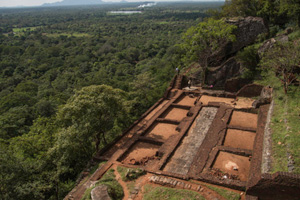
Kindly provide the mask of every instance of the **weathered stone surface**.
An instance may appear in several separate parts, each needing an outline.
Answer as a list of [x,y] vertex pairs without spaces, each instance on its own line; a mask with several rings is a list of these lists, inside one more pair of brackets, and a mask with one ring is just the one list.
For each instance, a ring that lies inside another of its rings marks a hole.
[[[216,62],[221,61],[228,57],[228,56],[233,54],[237,52],[246,46],[251,44],[254,43],[258,35],[262,34],[267,32],[267,29],[264,23],[262,18],[248,16],[250,17],[242,18],[236,18],[228,19],[226,22],[233,25],[237,26],[237,28],[234,33],[236,36],[236,41],[234,42],[229,42],[225,44],[223,44],[223,46],[220,51],[214,54],[210,59],[213,63]],[[213,66],[219,65],[219,63],[217,63]]]
[[110,196],[108,194],[108,187],[104,185],[102,185],[95,187],[91,192],[91,196],[92,200],[111,200]]
[[[254,17],[248,17],[244,18],[235,18],[227,20],[227,23],[238,26],[234,33],[236,36],[236,41],[232,42],[228,42],[221,45],[220,50],[216,52],[208,59],[210,68],[206,76],[206,83],[210,85],[219,86],[224,86],[226,80],[236,76],[240,75],[240,65],[233,56],[240,50],[246,46],[254,43],[258,35],[259,35],[268,31],[264,23],[262,18]],[[190,76],[196,78],[195,83],[201,81],[201,77],[202,70],[200,66],[196,68],[200,69]]]
[[260,96],[261,92],[263,88],[263,86],[256,84],[249,84],[247,85],[242,88],[237,92],[237,96],[248,97],[253,97]]
[[225,85],[225,91],[230,92],[236,92],[242,88],[244,86],[250,83],[251,81],[252,80],[248,79],[233,77],[235,78],[228,79],[226,80]]
[[261,106],[261,105],[268,104],[271,102],[272,96],[272,88],[268,86],[266,87],[264,87],[261,91],[261,93],[259,99],[253,102],[252,107],[257,108]]
[[230,19],[226,21],[229,23],[235,25],[239,28],[235,31],[236,38],[236,42],[233,43],[230,53],[233,53],[238,51],[244,47],[250,44],[254,43],[258,35],[262,34],[267,32],[267,29],[264,23],[262,18],[249,16],[249,17],[244,18]]
[[263,57],[261,56],[270,49],[272,49],[276,43],[281,42],[288,42],[288,40],[289,40],[287,35],[281,35],[275,38],[272,38],[263,43],[259,49],[258,48],[258,53],[259,57]]
[[239,75],[240,67],[240,63],[238,63],[234,57],[231,58],[226,61],[226,62],[221,65],[217,67],[210,68],[207,73],[206,78],[207,76],[206,81],[208,85],[219,86],[224,86],[226,80]]
[[190,129],[180,145],[164,169],[164,171],[185,175],[187,174],[190,168],[194,158],[196,156],[197,152],[203,141],[213,121],[218,110],[218,108],[210,107],[204,107],[200,112],[193,125],[191,126],[194,127]]

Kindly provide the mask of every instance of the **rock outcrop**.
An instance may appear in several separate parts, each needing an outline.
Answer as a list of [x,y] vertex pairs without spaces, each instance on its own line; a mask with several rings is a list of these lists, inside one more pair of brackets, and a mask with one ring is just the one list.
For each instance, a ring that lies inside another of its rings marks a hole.
[[251,79],[242,78],[236,77],[229,79],[226,80],[225,85],[225,91],[227,92],[231,92],[233,93],[238,91],[243,87],[246,85],[251,83]]
[[263,87],[262,85],[254,84],[250,84],[246,85],[239,90],[236,94],[237,96],[246,97],[255,97],[260,96],[262,91]]
[[[240,65],[234,57],[237,52],[246,46],[254,43],[258,35],[262,34],[267,32],[267,29],[264,23],[262,18],[254,17],[248,17],[244,18],[235,18],[227,20],[227,23],[238,26],[234,33],[236,36],[236,41],[224,43],[221,47],[219,51],[212,55],[209,59],[209,69],[206,75],[206,83],[210,85],[219,86],[224,87],[226,80],[236,76],[240,75]],[[194,77],[199,77],[199,73],[196,71]]]
[[209,59],[212,66],[216,66],[220,65],[220,62],[222,62],[229,57],[233,55],[243,48],[249,45],[254,43],[257,38],[258,35],[262,34],[267,32],[267,29],[264,23],[262,18],[248,16],[250,17],[242,18],[236,18],[228,19],[226,22],[233,25],[237,26],[237,28],[234,33],[236,37],[236,41],[224,43],[218,52],[217,52]]
[[255,42],[256,39],[258,35],[262,34],[267,32],[267,28],[264,23],[262,18],[256,17],[247,17],[245,18],[240,18],[227,20],[228,23],[235,25],[238,27],[235,32],[236,37],[236,41],[232,45],[231,51],[228,53],[234,53],[247,46]]
[[240,65],[234,57],[231,57],[223,64],[219,66],[211,68],[209,68],[209,70],[207,74],[206,81],[208,85],[212,85],[215,87],[217,87],[224,86],[226,80],[236,76],[239,75],[240,67]]
[[91,192],[91,196],[92,200],[111,200],[111,199],[108,193],[108,187],[104,185],[102,185],[95,187]]
[[286,35],[280,35],[280,36],[273,38],[270,39],[263,43],[259,49],[258,48],[258,53],[259,57],[263,57],[261,56],[270,49],[274,47],[274,45],[278,42],[283,42],[281,43],[288,42],[288,36]]
[[269,86],[265,87],[261,90],[261,93],[259,99],[257,99],[257,100],[253,102],[252,106],[253,108],[257,108],[261,106],[262,105],[266,104],[270,104],[272,99],[272,91],[273,91],[271,87]]

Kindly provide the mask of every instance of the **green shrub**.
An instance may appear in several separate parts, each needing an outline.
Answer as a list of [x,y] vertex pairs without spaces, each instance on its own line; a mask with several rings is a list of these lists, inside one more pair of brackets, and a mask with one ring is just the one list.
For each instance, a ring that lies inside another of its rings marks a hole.
[[114,200],[120,200],[123,198],[124,194],[122,186],[121,186],[115,178],[114,171],[114,169],[110,169],[110,170],[106,172],[102,178],[97,182],[95,186],[90,188],[86,190],[84,195],[82,198],[82,200],[90,200],[91,198],[91,191],[97,186],[102,185],[106,185],[108,188],[108,193],[110,197]]
[[134,180],[141,176],[145,174],[146,172],[142,169],[136,168],[138,169],[132,169],[119,166],[118,165],[117,170],[121,176],[122,180],[125,181],[129,181]]
[[254,79],[259,70],[257,67],[259,62],[258,51],[258,47],[257,45],[253,45],[251,46],[245,47],[242,51],[238,52],[237,56],[237,60],[241,63],[242,67],[242,77],[245,78]]

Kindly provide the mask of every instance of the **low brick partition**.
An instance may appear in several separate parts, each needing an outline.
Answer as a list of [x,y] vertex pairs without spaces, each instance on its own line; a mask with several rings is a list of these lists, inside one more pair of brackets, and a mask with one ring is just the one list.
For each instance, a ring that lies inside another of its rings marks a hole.
[[300,175],[286,172],[277,172],[273,174],[261,174],[261,175],[257,181],[257,182],[252,185],[248,185],[247,188],[247,194],[254,196],[258,196],[260,200],[276,199],[277,200],[299,200],[300,196]]
[[258,120],[258,124],[254,143],[252,159],[250,166],[250,173],[248,181],[248,186],[255,185],[256,182],[260,179],[261,175],[261,174],[262,153],[263,149],[264,131],[267,118],[267,114],[269,109],[269,105],[264,105],[259,108]]
[[263,86],[262,85],[254,84],[250,84],[243,86],[236,94],[237,96],[248,97],[253,97],[260,96],[261,92],[263,88]]

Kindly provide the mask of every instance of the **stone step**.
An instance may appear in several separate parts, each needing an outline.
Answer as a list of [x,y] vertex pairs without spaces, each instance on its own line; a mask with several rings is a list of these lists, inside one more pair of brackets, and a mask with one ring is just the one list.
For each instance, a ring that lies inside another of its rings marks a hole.
[[201,185],[195,184],[190,184],[180,181],[170,178],[161,176],[154,175],[150,177],[149,178],[150,182],[161,185],[172,187],[178,187],[184,189],[192,190],[198,192],[203,192],[204,190],[204,189]]

